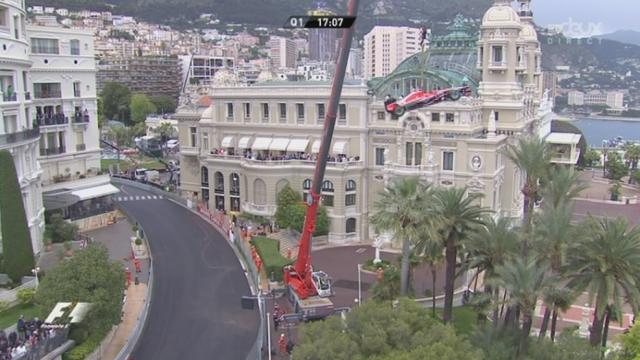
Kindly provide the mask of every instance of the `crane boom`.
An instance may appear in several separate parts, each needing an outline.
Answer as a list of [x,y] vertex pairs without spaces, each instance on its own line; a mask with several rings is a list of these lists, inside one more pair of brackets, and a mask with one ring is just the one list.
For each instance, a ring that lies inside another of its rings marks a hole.
[[[327,160],[335,126],[337,110],[343,86],[355,25],[352,26],[343,30],[340,45],[340,51],[336,63],[336,72],[333,78],[328,108],[324,121],[323,135],[316,163],[312,184],[308,198],[304,226],[302,231],[297,259],[293,265],[285,267],[284,272],[285,281],[301,300],[317,294],[312,278],[311,253],[311,246],[312,236],[315,228],[317,213],[320,201],[322,185],[326,168]],[[356,16],[359,0],[348,0],[348,16]]]

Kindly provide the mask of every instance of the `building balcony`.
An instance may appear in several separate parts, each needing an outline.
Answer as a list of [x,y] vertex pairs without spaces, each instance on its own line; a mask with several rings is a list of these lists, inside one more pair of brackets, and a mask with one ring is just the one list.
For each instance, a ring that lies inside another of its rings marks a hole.
[[35,128],[34,129],[30,129],[18,132],[11,133],[5,134],[0,134],[0,146],[8,145],[23,142],[25,141],[38,139],[40,136],[39,129]]
[[17,97],[17,93],[14,93],[10,94],[3,94],[2,97],[4,102],[14,102],[18,101]]
[[271,216],[275,215],[277,207],[276,205],[259,205],[245,201],[241,203],[241,211],[249,213],[254,215],[267,216]]
[[74,125],[79,124],[86,124],[90,122],[90,118],[89,115],[76,114],[73,118],[73,123]]
[[40,151],[40,156],[50,156],[62,154],[66,153],[66,148],[64,147],[54,147],[52,148],[41,148]]
[[69,118],[64,115],[65,114],[59,113],[61,114],[51,114],[37,115],[36,117],[35,124],[38,126],[44,126],[63,125],[69,123]]
[[85,151],[86,149],[86,144],[77,144],[76,147],[76,151]]
[[35,91],[34,96],[35,99],[58,99],[62,98],[61,92],[59,91]]
[[498,71],[506,70],[507,68],[507,62],[505,61],[499,62],[495,62],[493,61],[489,63],[489,69],[492,70],[500,70]]
[[180,154],[183,155],[188,155],[195,156],[199,155],[199,149],[195,147],[189,146],[182,146],[181,144],[180,149]]

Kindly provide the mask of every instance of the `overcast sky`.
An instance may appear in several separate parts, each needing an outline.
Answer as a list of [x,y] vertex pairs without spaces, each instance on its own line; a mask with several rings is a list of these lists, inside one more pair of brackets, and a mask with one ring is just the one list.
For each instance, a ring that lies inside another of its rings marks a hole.
[[583,32],[597,32],[608,33],[620,30],[630,29],[640,31],[640,0],[532,0],[532,6],[535,13],[535,20],[539,25],[558,24],[565,24],[570,22],[572,17],[575,29],[582,29]]

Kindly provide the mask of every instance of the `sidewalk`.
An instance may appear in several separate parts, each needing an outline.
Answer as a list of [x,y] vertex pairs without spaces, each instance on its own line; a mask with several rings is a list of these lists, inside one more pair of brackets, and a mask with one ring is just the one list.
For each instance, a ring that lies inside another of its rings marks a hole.
[[123,310],[123,315],[121,324],[117,328],[113,338],[107,347],[102,358],[106,360],[116,359],[116,357],[129,340],[131,334],[137,326],[139,317],[143,307],[147,289],[147,285],[143,283],[136,285],[132,284],[125,292],[126,300]]

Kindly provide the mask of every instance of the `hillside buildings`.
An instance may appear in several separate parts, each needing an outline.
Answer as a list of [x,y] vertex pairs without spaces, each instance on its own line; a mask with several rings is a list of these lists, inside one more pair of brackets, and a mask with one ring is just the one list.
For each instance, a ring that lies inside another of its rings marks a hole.
[[236,70],[234,58],[221,56],[195,55],[183,55],[179,57],[181,64],[182,80],[182,84],[195,84],[206,83],[212,79],[217,71],[221,69],[227,69],[232,71]]
[[570,91],[568,94],[568,105],[575,106],[607,106],[613,110],[624,110],[624,93],[620,91],[605,91],[593,90],[585,93],[580,91]]
[[[519,136],[544,136],[554,147],[554,162],[567,163],[566,158],[577,159],[577,149],[563,136],[549,136],[552,111],[550,92],[543,88],[540,45],[533,24],[528,0],[520,0],[521,12],[514,10],[506,0],[496,0],[483,18],[480,37],[472,33],[461,17],[457,17],[446,34],[432,37],[429,52],[417,52],[408,44],[404,50],[414,52],[396,66],[392,66],[390,53],[378,41],[394,49],[391,33],[378,29],[368,35],[365,52],[388,53],[387,67],[365,65],[367,77],[378,75],[365,83],[346,79],[337,115],[337,122],[322,190],[322,203],[327,207],[331,224],[328,241],[337,244],[355,241],[371,242],[379,235],[368,224],[377,196],[392,179],[403,176],[418,176],[437,186],[458,186],[484,194],[481,204],[492,209],[498,216],[521,217],[524,175],[501,151]],[[181,195],[214,209],[272,217],[276,209],[276,195],[287,184],[304,196],[309,192],[331,86],[329,82],[276,80],[267,76],[260,76],[256,84],[250,87],[233,86],[234,81],[220,82],[211,90],[216,99],[207,109],[188,104],[179,108],[177,115],[181,148]],[[385,112],[383,102],[386,95],[399,96],[407,94],[414,88],[450,88],[463,84],[473,87],[473,96],[410,111],[398,116]],[[418,37],[417,29],[407,30],[399,37]]]
[[32,96],[33,92],[29,79],[29,71],[31,64],[28,37],[25,24],[26,13],[22,2],[3,2],[0,6],[0,39],[5,50],[0,55],[0,150],[7,150],[12,154],[16,168],[34,252],[39,253],[42,247],[42,238],[44,230],[44,211],[42,203],[42,192],[41,183],[42,169],[37,161],[40,135],[37,127],[34,123],[35,117]]
[[117,82],[123,84],[129,88],[132,93],[142,93],[151,97],[165,95],[173,98],[177,98],[182,85],[181,64],[179,58],[167,56],[134,56],[125,58],[115,57],[104,57],[99,60],[97,78],[98,93],[100,93],[107,82]]
[[[312,61],[327,62],[335,62],[337,55],[338,40],[340,32],[339,30],[331,29],[309,29],[308,36],[309,58]],[[335,15],[333,12],[321,8],[307,12],[309,16],[324,16]]]
[[367,78],[388,76],[401,62],[410,56],[420,51],[420,29],[407,27],[375,26],[371,31],[364,36],[364,71]]

